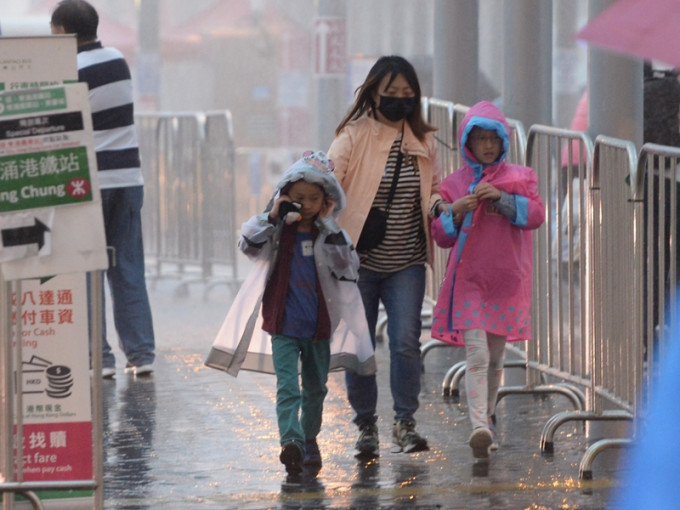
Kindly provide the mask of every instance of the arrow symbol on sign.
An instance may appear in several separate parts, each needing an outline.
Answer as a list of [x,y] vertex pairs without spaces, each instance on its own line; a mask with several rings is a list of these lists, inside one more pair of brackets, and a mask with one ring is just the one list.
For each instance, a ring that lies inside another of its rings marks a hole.
[[34,226],[28,226],[15,228],[5,229],[2,230],[2,243],[4,247],[18,246],[23,245],[37,243],[40,250],[43,247],[44,243],[45,232],[51,230],[37,218],[33,218],[35,222]]

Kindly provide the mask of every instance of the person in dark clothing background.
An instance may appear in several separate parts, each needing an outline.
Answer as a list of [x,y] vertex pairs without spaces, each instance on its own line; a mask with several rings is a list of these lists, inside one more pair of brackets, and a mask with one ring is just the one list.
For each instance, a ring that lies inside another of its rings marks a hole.
[[[134,121],[132,84],[130,70],[123,56],[117,49],[103,46],[97,37],[99,18],[96,10],[85,0],[61,0],[51,15],[52,34],[76,34],[78,51],[77,60],[79,81],[88,83],[98,170],[107,245],[115,248],[115,263],[106,271],[113,307],[114,320],[121,348],[128,360],[124,372],[136,375],[149,375],[153,369],[155,343],[151,312],[145,280],[145,266],[142,236],[141,211],[143,200],[143,179],[137,138]],[[103,323],[102,376],[109,379],[115,375],[115,359],[106,337],[106,327]]]
[[[675,147],[680,147],[680,84],[677,70],[654,70],[650,62],[645,62],[644,71],[644,119],[643,142]],[[652,196],[657,197],[653,209],[653,233],[654,239],[658,238],[660,228],[664,227],[663,260],[664,275],[659,274],[659,263],[652,263],[652,289],[645,288],[645,296],[651,292],[653,305],[652,316],[645,320],[647,325],[650,319],[655,327],[661,324],[661,311],[659,305],[659,285],[663,285],[666,297],[676,282],[670,282],[671,245],[670,241],[673,198],[671,194],[675,190],[675,208],[680,212],[680,186],[675,171],[660,167],[654,171],[652,183],[654,187]],[[676,219],[675,234],[676,243],[680,237],[680,219]],[[658,244],[654,243],[653,260],[659,261]],[[675,264],[680,269],[680,251],[676,247]],[[652,163],[658,166],[662,163],[658,159]],[[658,176],[665,171],[665,176],[661,180]],[[660,209],[663,194],[663,213]],[[645,253],[647,248],[645,235]],[[646,267],[644,274],[649,273]]]

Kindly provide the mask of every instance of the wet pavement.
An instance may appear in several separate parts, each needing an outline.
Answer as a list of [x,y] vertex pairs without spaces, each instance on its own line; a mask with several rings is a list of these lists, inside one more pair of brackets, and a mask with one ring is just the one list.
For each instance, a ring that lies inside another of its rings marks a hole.
[[[464,396],[460,402],[442,395],[441,382],[450,365],[462,359],[462,349],[450,347],[433,349],[425,358],[417,429],[430,440],[431,451],[409,454],[390,452],[392,416],[385,343],[378,346],[381,457],[372,461],[356,460],[353,448],[357,433],[346,398],[343,373],[331,373],[319,443],[324,465],[316,477],[309,473],[301,483],[287,484],[284,467],[278,461],[279,448],[276,422],[274,376],[244,371],[236,378],[202,365],[232,298],[232,289],[217,285],[207,294],[205,284],[191,284],[186,293],[178,292],[178,281],[168,279],[149,282],[157,339],[155,371],[151,377],[139,378],[123,374],[124,359],[117,350],[117,378],[104,381],[104,496],[106,509],[154,509],[173,510],[212,509],[385,509],[390,508],[437,509],[602,509],[621,478],[619,450],[601,452],[593,464],[593,481],[579,481],[579,462],[589,443],[582,423],[566,423],[556,432],[553,455],[541,454],[539,443],[544,424],[555,413],[572,409],[570,402],[562,396],[507,395],[497,408],[500,448],[487,464],[474,463],[467,442],[470,428]],[[508,368],[505,383],[518,384],[524,380],[522,369]]]

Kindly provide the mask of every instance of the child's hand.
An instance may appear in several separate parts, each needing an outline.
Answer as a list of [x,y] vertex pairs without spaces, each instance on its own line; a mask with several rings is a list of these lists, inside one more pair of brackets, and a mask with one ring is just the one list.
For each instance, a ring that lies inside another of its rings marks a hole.
[[495,201],[501,199],[501,191],[496,188],[489,183],[485,182],[479,184],[474,191],[474,195],[480,200],[486,200]]
[[285,201],[290,202],[290,198],[285,195],[281,195],[274,203],[269,213],[268,218],[271,223],[277,223],[279,215],[280,204]]
[[479,204],[479,198],[475,194],[471,194],[460,198],[452,204],[452,209],[453,213],[457,216],[464,216],[468,211],[472,211],[476,209]]
[[286,224],[291,224],[296,221],[300,221],[301,217],[298,211],[300,207],[299,204],[293,203],[287,195],[281,195],[275,202],[269,213],[269,221],[272,223],[276,223],[280,220],[286,221]]

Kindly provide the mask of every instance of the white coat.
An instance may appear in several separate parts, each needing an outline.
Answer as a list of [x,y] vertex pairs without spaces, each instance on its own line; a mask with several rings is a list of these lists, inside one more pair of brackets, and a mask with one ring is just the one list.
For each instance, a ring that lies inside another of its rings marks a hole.
[[[276,260],[282,223],[273,226],[268,220],[268,212],[251,217],[242,227],[239,247],[255,264],[239,291],[219,331],[205,363],[210,367],[225,371],[235,377],[241,369],[269,373],[274,373],[270,335],[262,329],[261,303],[272,262]],[[334,217],[316,219],[315,225],[320,230],[313,247],[317,275],[329,315],[332,335],[330,342],[330,370],[345,368],[350,369],[361,375],[370,375],[376,372],[374,353],[361,296],[357,284],[359,259],[348,235],[337,223]],[[339,212],[337,205],[344,206],[344,194],[334,178],[323,186],[338,186],[331,195],[336,201],[336,216]],[[277,191],[289,181],[285,176]],[[337,241],[339,232],[344,239],[344,243]],[[332,234],[334,242],[325,242]]]

